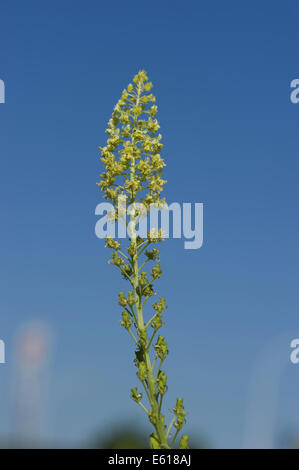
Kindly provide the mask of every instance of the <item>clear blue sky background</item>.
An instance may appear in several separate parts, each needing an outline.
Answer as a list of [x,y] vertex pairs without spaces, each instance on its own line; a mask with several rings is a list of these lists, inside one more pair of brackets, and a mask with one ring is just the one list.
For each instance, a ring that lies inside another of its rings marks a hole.
[[[203,436],[211,446],[228,447],[242,446],[246,430],[251,377],[266,348],[274,349],[275,341],[284,335],[281,352],[287,364],[280,378],[274,411],[273,431],[277,440],[283,433],[299,429],[299,367],[289,363],[289,341],[299,336],[298,259],[298,150],[299,105],[290,103],[290,81],[299,77],[298,54],[298,4],[297,0],[277,1],[154,1],[148,2],[48,1],[1,1],[0,56],[0,77],[6,83],[6,103],[0,106],[1,199],[0,336],[6,343],[7,365],[0,365],[0,438],[11,434],[11,391],[14,338],[19,327],[38,318],[50,327],[53,337],[48,399],[49,422],[46,436],[49,441],[79,444],[117,421],[134,418],[140,425],[145,421],[142,412],[128,397],[130,387],[136,384],[132,345],[119,324],[120,311],[115,300],[118,289],[124,287],[117,272],[107,264],[108,254],[103,242],[95,237],[95,207],[103,199],[96,185],[101,168],[97,147],[105,142],[105,125],[122,90],[140,68],[146,69],[154,85],[163,137],[167,184],[165,192],[168,202],[204,202],[204,246],[198,251],[184,250],[182,240],[168,241],[161,250],[164,276],[159,285],[159,293],[168,299],[166,335],[171,349],[167,365],[169,376],[168,407],[172,407],[176,394],[184,396],[189,415],[186,430],[195,436]],[[256,401],[256,409],[263,409],[263,403]],[[276,367],[274,350],[272,366]],[[267,367],[264,373],[267,388]]]

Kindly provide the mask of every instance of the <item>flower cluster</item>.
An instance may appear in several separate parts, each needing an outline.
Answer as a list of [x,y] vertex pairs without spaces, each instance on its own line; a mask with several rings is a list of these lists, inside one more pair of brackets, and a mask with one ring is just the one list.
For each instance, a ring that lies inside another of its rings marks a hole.
[[[163,147],[161,134],[158,134],[159,124],[155,117],[157,113],[156,99],[150,91],[153,85],[149,81],[145,71],[140,71],[126,89],[123,90],[121,97],[114,108],[111,119],[109,120],[106,132],[109,136],[105,147],[100,147],[102,161],[106,171],[101,174],[101,180],[98,184],[105,194],[106,199],[116,203],[118,196],[126,197],[128,204],[135,202],[139,193],[143,192],[143,204],[148,207],[151,203],[164,204],[164,199],[159,198],[166,181],[162,179],[162,171],[165,163],[160,153]],[[130,171],[134,161],[134,174]]]
[[[131,398],[143,408],[156,431],[150,437],[150,446],[155,449],[172,448],[175,444],[176,439],[186,420],[182,398],[178,398],[173,412],[174,418],[167,429],[162,411],[162,401],[167,391],[167,376],[161,368],[168,354],[168,346],[164,336],[155,336],[165,323],[163,319],[166,308],[166,301],[163,297],[152,303],[152,316],[149,315],[150,299],[155,295],[154,284],[162,275],[159,250],[151,245],[163,242],[163,232],[154,228],[150,229],[145,240],[136,235],[136,227],[140,217],[144,217],[144,206],[148,210],[151,203],[161,208],[165,203],[165,199],[160,196],[166,181],[162,179],[162,171],[165,164],[161,154],[162,147],[161,136],[158,132],[160,126],[156,118],[157,110],[155,96],[151,93],[152,85],[145,71],[140,71],[124,91],[114,109],[106,131],[108,135],[106,146],[100,148],[102,161],[106,170],[101,174],[101,180],[98,184],[104,192],[104,196],[114,204],[114,209],[109,215],[109,220],[115,220],[126,216],[126,204],[130,207],[128,214],[130,218],[130,240],[124,250],[119,242],[110,237],[106,237],[106,247],[113,250],[112,257],[109,262],[120,270],[122,277],[131,284],[127,293],[118,292],[118,302],[122,309],[121,324],[131,336],[136,347],[134,363],[137,369],[136,374],[144,389],[148,400],[148,409],[143,402],[143,395],[135,387],[131,389]],[[188,448],[188,437],[183,435],[180,441],[180,448]],[[172,437],[172,425],[176,429]]]

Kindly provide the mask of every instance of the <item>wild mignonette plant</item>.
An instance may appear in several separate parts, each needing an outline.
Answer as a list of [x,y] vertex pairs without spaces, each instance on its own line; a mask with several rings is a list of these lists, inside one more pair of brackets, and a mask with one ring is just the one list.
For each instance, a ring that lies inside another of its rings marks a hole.
[[[157,134],[160,126],[156,118],[157,111],[156,100],[151,91],[153,85],[149,80],[145,71],[140,71],[124,91],[114,109],[106,131],[108,135],[106,146],[100,148],[102,161],[106,171],[101,174],[101,179],[98,185],[103,192],[105,199],[113,203],[114,210],[109,214],[110,220],[121,220],[128,228],[130,237],[124,250],[119,242],[110,237],[106,237],[106,246],[114,251],[110,263],[118,268],[122,276],[130,283],[129,292],[118,292],[118,303],[123,308],[121,324],[129,334],[136,346],[134,362],[142,388],[140,392],[136,387],[131,389],[131,398],[143,408],[155,430],[150,437],[150,446],[154,449],[167,449],[175,447],[178,436],[186,421],[186,415],[182,398],[177,398],[173,411],[173,418],[167,427],[162,410],[163,399],[167,389],[167,378],[162,366],[168,354],[168,346],[164,336],[159,334],[164,323],[163,319],[166,306],[165,298],[161,297],[153,303],[151,298],[155,295],[154,284],[162,275],[159,251],[154,245],[163,241],[163,231],[151,228],[147,234],[147,238],[140,238],[137,234],[137,226],[140,220],[150,209],[151,204],[159,208],[166,203],[160,196],[166,181],[162,179],[162,171],[165,164],[160,155],[162,149],[161,134]],[[182,435],[178,446],[183,449],[188,448],[188,436]],[[126,219],[129,212],[129,223]],[[123,207],[129,207],[128,211]]]

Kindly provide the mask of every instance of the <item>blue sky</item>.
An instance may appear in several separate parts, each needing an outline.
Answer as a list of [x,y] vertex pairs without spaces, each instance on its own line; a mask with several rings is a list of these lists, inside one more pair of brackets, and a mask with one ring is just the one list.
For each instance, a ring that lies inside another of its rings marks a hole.
[[[294,0],[265,2],[211,1],[116,2],[65,1],[5,1],[1,2],[0,77],[6,84],[6,103],[0,105],[1,201],[0,336],[6,343],[7,365],[0,365],[0,437],[13,432],[11,423],[14,338],[20,327],[38,319],[51,329],[53,341],[49,374],[47,440],[80,444],[120,419],[134,419],[142,425],[144,415],[128,397],[130,387],[137,384],[130,341],[119,325],[120,311],[115,300],[118,289],[125,288],[116,271],[107,264],[108,254],[103,242],[95,237],[95,207],[103,198],[96,185],[101,168],[97,147],[105,143],[105,125],[121,92],[138,70],[144,68],[153,82],[164,145],[166,196],[169,202],[204,202],[204,245],[199,251],[184,250],[182,240],[168,240],[161,249],[164,275],[159,284],[159,293],[166,296],[168,306],[166,331],[170,352],[167,365],[169,376],[168,407],[172,407],[176,395],[183,395],[189,412],[186,432],[202,437],[214,447],[241,447],[246,433],[250,384],[265,350],[273,349],[273,368],[286,358],[273,409],[273,434],[276,438],[292,429],[299,433],[299,368],[288,362],[290,340],[299,336],[298,261],[298,120],[299,106],[290,102],[290,81],[298,77],[298,3]],[[262,396],[253,406],[263,411]],[[269,384],[265,367],[265,391]]]

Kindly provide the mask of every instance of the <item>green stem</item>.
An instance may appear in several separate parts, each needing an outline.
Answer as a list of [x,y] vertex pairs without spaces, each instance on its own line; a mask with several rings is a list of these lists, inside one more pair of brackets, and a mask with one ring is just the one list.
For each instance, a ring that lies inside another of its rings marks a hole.
[[[146,346],[142,346],[144,360],[146,365],[147,373],[147,389],[150,405],[152,409],[152,416],[155,417],[155,421],[154,425],[156,429],[160,443],[161,448],[169,448],[167,441],[164,422],[159,408],[158,397],[151,363],[149,353]],[[137,322],[137,331],[143,331],[145,326],[144,322],[141,296],[138,291],[139,285],[139,278],[138,259],[141,254],[148,245],[150,243],[146,243],[142,250],[138,251],[136,239],[136,220],[133,214],[130,214],[130,220],[131,224],[133,253],[132,259],[133,279],[133,285],[136,302]],[[130,174],[131,182],[135,177],[135,158],[132,158],[131,167],[131,176]],[[139,86],[137,95],[136,104],[138,107],[141,93],[141,89]],[[136,117],[134,120],[134,127],[136,124]],[[134,194],[131,201],[134,203]],[[143,383],[145,388],[146,389],[145,383]]]
[[130,262],[130,260],[122,251],[118,250],[117,251],[117,252]]
[[139,271],[141,271],[141,269],[151,260],[147,259],[139,268]]
[[[159,413],[161,413],[162,404],[163,398],[164,395],[160,395],[160,400],[159,409]],[[167,436],[166,434],[166,438],[167,440]]]
[[148,390],[144,381],[141,381],[145,391],[148,399],[150,403],[150,396]]
[[[146,347],[143,347],[143,354],[145,361],[147,372],[147,381],[150,405],[152,409],[152,413],[156,420],[155,427],[159,438],[160,444],[162,448],[169,448],[165,432],[165,428],[160,409],[158,402],[158,397],[157,395],[155,382],[153,374],[153,370],[148,351]],[[144,322],[141,301],[140,297],[137,292],[138,286],[138,261],[137,252],[133,257],[133,276],[135,296],[138,298],[136,307],[137,313],[137,321],[138,329],[142,331],[144,328]]]
[[121,273],[128,279],[132,286],[133,286],[133,284],[132,280],[128,274],[120,267]]
[[135,342],[137,346],[138,342],[135,336],[132,332],[130,328],[129,327],[128,331]]
[[173,439],[170,446],[172,449],[174,445],[177,437],[180,430],[178,429],[177,429]]
[[149,351],[151,344],[155,335],[157,331],[156,329],[153,333],[151,338],[149,342],[147,347],[147,351]]
[[146,329],[150,324],[153,320],[154,320],[158,313],[159,312],[156,312],[147,323],[146,325]]
[[134,312],[133,308],[129,306],[130,310],[129,311],[127,307],[124,307],[124,308],[129,314],[129,316],[130,314],[136,323],[137,323],[137,319]]
[[147,414],[148,414],[148,411],[144,405],[140,402],[137,403],[144,409]]
[[152,370],[154,370],[155,363],[157,359],[157,354],[156,354],[153,360],[152,366]]
[[169,434],[174,423],[176,418],[176,416],[174,416],[171,422],[167,431],[166,436],[168,439]]
[[145,246],[142,248],[138,254],[139,257],[145,249],[149,246],[151,242],[147,242]]
[[156,382],[160,369],[163,362],[163,359],[161,359],[157,370],[155,376],[155,380]]

